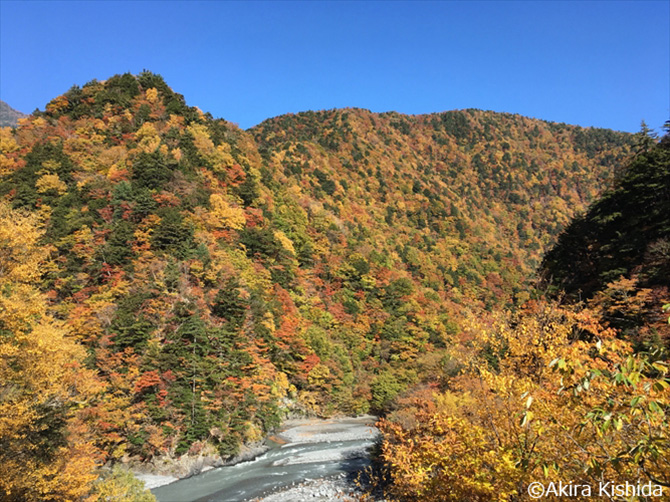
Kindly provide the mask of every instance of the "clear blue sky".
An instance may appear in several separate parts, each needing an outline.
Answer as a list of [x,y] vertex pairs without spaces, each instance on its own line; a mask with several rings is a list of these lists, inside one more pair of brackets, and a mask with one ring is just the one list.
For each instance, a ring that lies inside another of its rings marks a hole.
[[572,124],[636,132],[642,119],[657,129],[670,117],[670,1],[606,2],[501,2],[190,2],[16,1],[0,0],[0,98],[22,112],[32,112],[72,86],[126,72],[138,73],[144,69],[163,75],[169,85],[192,105],[248,128],[267,118],[289,112],[351,106],[415,114],[466,108],[476,108],[507,112]]

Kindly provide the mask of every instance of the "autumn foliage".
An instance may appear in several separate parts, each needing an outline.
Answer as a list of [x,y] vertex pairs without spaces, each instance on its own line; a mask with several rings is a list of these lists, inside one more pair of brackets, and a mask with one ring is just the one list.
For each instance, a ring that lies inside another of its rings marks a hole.
[[[450,357],[458,371],[445,375],[437,388],[414,399],[400,399],[401,407],[380,423],[385,436],[380,456],[390,480],[388,494],[401,500],[527,500],[530,483],[537,482],[597,487],[599,483],[653,484],[666,495],[670,480],[670,375],[667,352],[668,320],[662,306],[667,310],[667,283],[661,280],[667,269],[668,259],[650,253],[648,249],[660,249],[663,239],[655,228],[668,227],[668,211],[663,215],[654,207],[648,214],[634,208],[638,201],[628,199],[631,191],[656,193],[655,205],[667,204],[668,182],[667,137],[641,158],[637,157],[617,185],[589,211],[587,217],[572,224],[549,255],[544,265],[571,294],[581,284],[587,301],[560,306],[554,302],[530,302],[514,313],[477,314],[464,324],[461,339],[450,348]],[[621,221],[617,235],[603,233],[598,225]],[[575,494],[573,498],[611,500],[594,488],[592,494]],[[596,281],[592,270],[580,276],[576,270],[587,265],[605,271]],[[645,232],[629,222],[636,219],[652,219]],[[625,250],[603,245],[616,239]],[[613,276],[615,265],[620,276],[608,283],[602,279]],[[594,227],[584,227],[584,220],[594,220]],[[615,197],[621,202],[614,208],[610,204]],[[553,296],[562,290],[551,286]]]
[[99,453],[90,441],[89,432],[77,414],[77,408],[85,404],[95,390],[96,382],[90,373],[83,368],[84,350],[74,339],[67,327],[50,312],[48,298],[34,286],[48,263],[49,248],[41,247],[39,241],[44,235],[39,215],[12,210],[4,203],[0,203],[0,485],[0,494],[4,500],[29,501],[47,501],[78,500],[88,493],[90,482],[97,477],[93,471]]
[[[643,362],[609,328],[598,312],[624,312],[632,322],[662,297],[620,281],[591,301],[591,329],[580,313],[537,304],[518,321],[491,313],[513,308],[540,294],[530,288],[534,271],[565,225],[618,176],[635,140],[630,135],[474,110],[415,116],[352,109],[305,113],[274,118],[247,132],[190,106],[157,75],[147,72],[77,85],[0,135],[0,351],[0,487],[18,500],[67,500],[134,489],[121,472],[108,473],[107,484],[93,484],[96,465],[196,453],[208,443],[226,458],[278,425],[287,411],[321,414],[397,411],[399,421],[385,422],[389,442],[398,451],[395,494],[405,496],[490,497],[493,492],[513,496],[536,469],[563,469],[556,452],[564,430],[585,417],[554,424],[540,412],[587,402],[579,410],[587,414],[604,393],[619,391],[611,376]],[[558,394],[560,376],[570,385],[600,370],[584,395]],[[452,455],[456,473],[438,467],[452,447],[479,455]],[[612,359],[608,366],[594,355],[596,337]],[[647,364],[641,384],[660,381]],[[424,389],[420,399],[407,401],[414,389]],[[451,495],[436,486],[442,482],[454,487]],[[662,405],[664,398],[649,394],[644,398]],[[477,403],[486,403],[494,414],[488,417]],[[592,333],[576,341],[574,332]],[[588,427],[603,426],[595,416]]]

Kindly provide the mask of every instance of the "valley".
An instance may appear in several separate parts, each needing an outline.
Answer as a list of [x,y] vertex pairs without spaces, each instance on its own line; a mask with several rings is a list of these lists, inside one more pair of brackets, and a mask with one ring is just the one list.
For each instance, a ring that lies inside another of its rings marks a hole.
[[[11,128],[0,128],[0,355],[0,446],[0,491],[12,500],[77,500],[136,485],[109,466],[149,465],[211,455],[223,463],[281,427],[284,431],[269,451],[249,462],[216,469],[152,490],[158,500],[244,500],[311,477],[346,476],[372,462],[365,451],[377,436],[366,414],[380,415],[381,444],[373,459],[385,478],[389,496],[402,500],[483,500],[497,492],[511,499],[539,473],[561,473],[572,478],[620,469],[622,477],[643,474],[662,481],[667,461],[667,414],[668,278],[668,140],[473,109],[410,116],[351,108],[282,115],[245,130],[191,106],[158,75],[146,71],[75,86]],[[365,417],[318,424],[286,423],[287,417],[344,417]],[[572,431],[579,447],[569,461],[561,457],[566,431]]]

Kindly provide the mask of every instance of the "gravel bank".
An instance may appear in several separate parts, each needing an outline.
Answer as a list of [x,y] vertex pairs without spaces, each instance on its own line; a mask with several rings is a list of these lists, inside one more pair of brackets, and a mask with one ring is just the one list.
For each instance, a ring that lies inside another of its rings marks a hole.
[[255,499],[255,502],[328,502],[332,501],[345,502],[354,502],[359,501],[363,493],[359,490],[343,474],[333,478],[312,480],[298,484],[282,491],[271,494],[259,499]]
[[147,489],[151,489],[166,485],[174,482],[178,480],[179,478],[172,476],[140,473],[134,472],[134,476],[139,480],[144,482]]
[[374,426],[377,418],[373,416],[367,415],[362,417],[348,418],[318,419],[304,419],[287,421],[283,426],[282,431],[276,436],[288,443],[316,443],[340,441],[374,440],[380,434]]

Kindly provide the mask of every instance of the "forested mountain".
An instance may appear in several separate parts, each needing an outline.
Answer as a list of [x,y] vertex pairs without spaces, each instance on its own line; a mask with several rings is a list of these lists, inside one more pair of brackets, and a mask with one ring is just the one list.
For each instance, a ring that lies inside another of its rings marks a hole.
[[283,116],[266,121],[252,130],[274,179],[284,185],[295,187],[323,204],[348,229],[349,248],[365,244],[394,257],[421,284],[436,291],[448,291],[450,299],[468,298],[488,307],[506,304],[520,292],[524,299],[526,287],[545,250],[576,211],[582,210],[614,177],[631,145],[630,135],[597,129],[588,130],[511,115],[469,110],[419,116],[405,116],[394,113],[374,114],[363,110],[351,109]]
[[[2,210],[0,341],[0,415],[9,419],[0,422],[0,488],[21,500],[62,500],[84,492],[91,481],[87,467],[54,477],[64,459],[78,459],[89,468],[94,460],[142,459],[201,451],[212,445],[225,457],[277,425],[288,408],[318,413],[383,411],[407,389],[442,380],[455,367],[452,347],[472,337],[472,316],[525,302],[531,295],[527,287],[543,254],[570,220],[618,177],[635,141],[631,135],[474,110],[415,116],[352,109],[302,113],[271,119],[246,132],[192,108],[157,75],[145,72],[136,77],[128,74],[72,88],[14,129],[2,129],[0,167]],[[74,360],[57,376],[49,373],[49,352],[34,334],[56,341],[50,350]],[[32,463],[15,461],[16,451],[26,452]],[[75,433],[80,443],[66,441]]]
[[25,114],[11,108],[8,104],[1,100],[0,101],[0,127],[11,126],[16,126],[18,122],[18,119],[25,117]]

